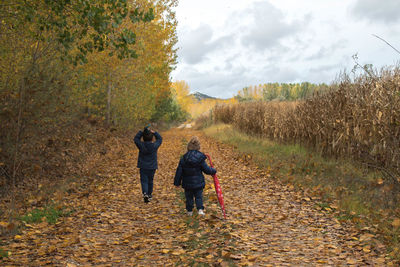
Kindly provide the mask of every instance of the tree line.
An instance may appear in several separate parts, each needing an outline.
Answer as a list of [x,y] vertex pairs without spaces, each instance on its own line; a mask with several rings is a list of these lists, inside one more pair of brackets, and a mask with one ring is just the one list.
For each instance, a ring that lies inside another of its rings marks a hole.
[[173,46],[177,43],[176,22],[174,10],[178,0],[62,0],[58,1],[44,0],[10,0],[0,2],[0,115],[1,121],[0,142],[0,175],[7,178],[15,177],[22,168],[23,156],[30,153],[27,144],[40,143],[40,137],[49,134],[55,135],[62,129],[83,118],[100,121],[114,127],[129,128],[151,121],[172,121],[186,118],[186,114],[180,107],[171,89],[170,74],[176,63],[176,50]]
[[279,83],[269,83],[246,87],[239,91],[235,98],[240,102],[252,101],[256,100],[271,101],[288,101],[303,100],[310,97],[317,92],[324,92],[328,90],[330,86],[324,83],[320,84],[316,84],[308,82],[296,83]]

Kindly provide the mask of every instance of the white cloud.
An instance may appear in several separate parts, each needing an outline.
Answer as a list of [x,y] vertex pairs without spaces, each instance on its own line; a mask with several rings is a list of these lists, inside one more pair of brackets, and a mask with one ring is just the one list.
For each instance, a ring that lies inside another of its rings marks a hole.
[[315,60],[327,59],[329,58],[336,53],[337,50],[345,48],[347,42],[344,40],[339,40],[334,43],[329,45],[330,46],[325,46],[323,45],[316,50],[315,49],[313,50],[311,55],[306,56],[304,59],[308,61]]
[[186,66],[184,69],[185,80],[188,81],[190,87],[192,92],[199,91],[208,95],[218,97],[225,98],[229,96],[233,93],[237,93],[237,91],[247,85],[251,80],[246,77],[244,68],[236,68],[231,72],[227,72],[224,70],[219,70],[215,69],[209,70],[198,70],[197,68]]
[[352,13],[356,15],[359,18],[366,19],[372,22],[377,21],[381,21],[385,23],[397,23],[400,19],[400,0],[357,0],[355,4],[351,9]]
[[189,31],[182,35],[182,39],[180,42],[180,48],[178,54],[184,60],[190,64],[194,64],[200,62],[203,58],[207,52],[209,48],[208,42],[212,39],[213,31],[209,25],[202,25],[193,31]]
[[396,63],[400,58],[391,48],[370,34],[377,34],[396,47],[400,47],[400,29],[389,25],[400,19],[392,10],[399,10],[400,0],[375,1],[371,0],[339,0],[333,1],[309,0],[305,1],[291,0],[267,0],[263,1],[249,0],[186,0],[181,2],[177,10],[179,47],[178,58],[179,62],[173,74],[173,79],[187,81],[193,90],[219,97],[230,97],[246,86],[269,82],[322,82],[331,83],[342,70],[352,70],[354,63],[351,57],[355,52],[359,54],[360,64],[372,64],[377,67]]
[[178,55],[186,62],[190,64],[195,64],[199,63],[204,60],[205,57],[216,49],[218,48],[222,48],[223,46],[232,42],[232,36],[223,36],[216,39],[212,41],[213,35],[213,31],[209,24],[208,26],[204,24],[193,30],[188,30],[182,35],[182,39],[180,42],[180,48],[178,51]]
[[[291,66],[290,65],[286,66],[287,65],[281,66],[275,66],[271,65],[264,68],[264,69],[260,71],[262,78],[256,83],[250,83],[253,84],[262,84],[270,82],[279,82],[296,81],[300,79],[300,75],[298,71]],[[255,79],[256,81],[256,77],[252,77],[254,81]]]
[[294,22],[289,23],[285,21],[285,17],[282,11],[278,9],[268,2],[257,2],[253,3],[252,7],[244,11],[243,13],[251,17],[253,23],[249,27],[242,29],[246,33],[240,38],[243,44],[260,50],[264,50],[278,45],[281,39],[289,36],[293,36],[299,29],[299,24]]

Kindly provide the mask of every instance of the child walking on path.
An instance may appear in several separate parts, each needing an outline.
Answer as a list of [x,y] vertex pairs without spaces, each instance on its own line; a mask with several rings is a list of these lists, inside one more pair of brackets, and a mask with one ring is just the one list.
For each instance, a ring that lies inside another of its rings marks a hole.
[[174,180],[174,186],[180,186],[181,184],[185,191],[186,203],[186,207],[187,213],[190,217],[193,213],[194,199],[195,201],[197,210],[199,215],[204,215],[203,196],[203,190],[205,186],[205,181],[204,177],[203,172],[209,175],[212,175],[216,173],[216,169],[209,167],[205,161],[206,157],[200,150],[200,142],[197,137],[193,137],[190,141],[187,146],[187,152],[181,158],[179,162]]
[[[160,146],[162,142],[162,138],[160,134],[146,127],[143,131],[139,131],[134,138],[134,141],[139,150],[138,160],[137,167],[140,168],[140,178],[143,197],[146,204],[152,199],[153,185],[153,180],[157,167],[158,169],[157,156],[157,151]],[[155,137],[155,142],[153,142],[153,137]],[[140,140],[143,136],[143,141]]]

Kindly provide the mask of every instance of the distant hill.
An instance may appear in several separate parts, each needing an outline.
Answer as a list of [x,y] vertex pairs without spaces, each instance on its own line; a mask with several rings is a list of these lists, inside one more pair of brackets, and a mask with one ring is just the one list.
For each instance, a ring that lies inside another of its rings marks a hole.
[[203,94],[199,92],[194,92],[196,93],[190,94],[198,101],[200,101],[206,99],[217,99],[217,98],[209,96],[205,94]]

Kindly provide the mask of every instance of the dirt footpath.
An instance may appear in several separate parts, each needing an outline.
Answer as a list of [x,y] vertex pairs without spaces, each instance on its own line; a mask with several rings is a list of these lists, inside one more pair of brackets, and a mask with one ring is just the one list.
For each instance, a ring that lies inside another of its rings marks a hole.
[[[322,211],[317,209],[315,200],[301,192],[296,192],[292,186],[279,184],[267,171],[259,169],[248,157],[239,155],[229,146],[220,144],[198,132],[188,129],[174,129],[163,133],[163,143],[159,151],[159,168],[156,172],[153,199],[148,205],[144,203],[141,194],[138,169],[136,168],[137,150],[132,142],[114,140],[108,145],[109,149],[100,164],[87,165],[97,169],[98,179],[93,181],[88,187],[69,192],[62,201],[62,205],[74,209],[70,215],[61,219],[55,224],[43,223],[25,226],[20,234],[4,247],[12,254],[3,261],[3,265],[20,266],[41,266],[45,265],[66,266],[168,266],[190,265],[231,266],[239,265],[258,266],[344,266],[386,265],[384,255],[369,245],[369,240],[374,237],[366,231],[360,231],[351,225],[342,225],[329,210]],[[218,172],[227,211],[227,221],[223,220],[212,184],[211,177],[207,177],[207,185],[204,193],[206,216],[200,218],[195,211],[193,218],[185,215],[183,190],[173,187],[173,179],[179,158],[186,150],[186,143],[194,135],[200,136],[202,152],[209,153]]]

